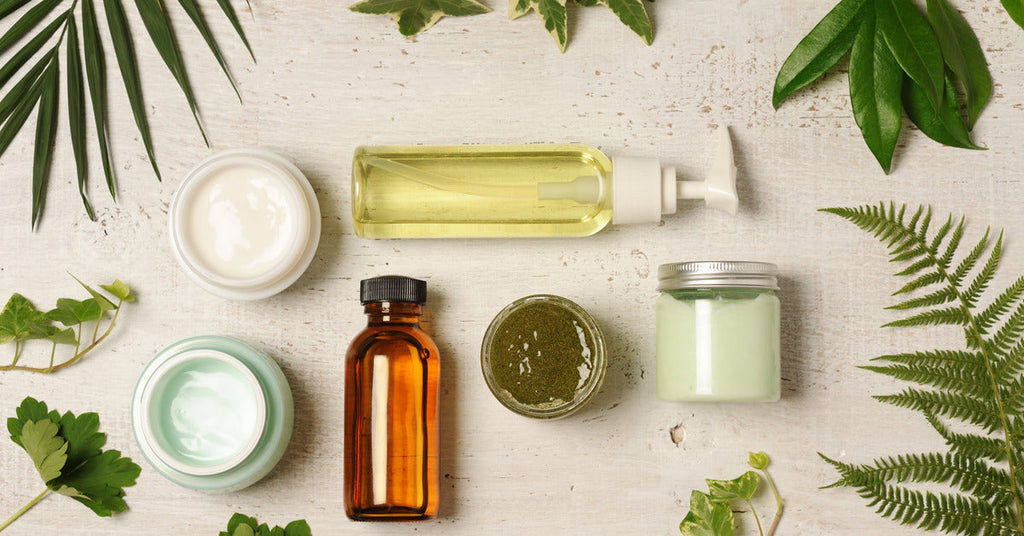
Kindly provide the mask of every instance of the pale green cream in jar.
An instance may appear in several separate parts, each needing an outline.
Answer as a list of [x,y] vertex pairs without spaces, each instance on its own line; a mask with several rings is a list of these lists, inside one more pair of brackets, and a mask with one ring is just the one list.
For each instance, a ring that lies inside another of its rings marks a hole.
[[780,303],[777,295],[777,267],[767,262],[687,262],[662,265],[659,269],[659,289],[661,293],[657,301],[657,391],[659,398],[669,401],[755,402],[779,400],[780,394]]

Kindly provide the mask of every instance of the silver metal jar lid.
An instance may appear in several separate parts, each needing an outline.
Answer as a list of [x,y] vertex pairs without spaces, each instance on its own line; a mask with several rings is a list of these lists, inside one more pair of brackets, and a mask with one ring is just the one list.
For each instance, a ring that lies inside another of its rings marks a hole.
[[658,274],[659,283],[658,290],[673,290],[711,288],[750,288],[778,290],[777,276],[778,270],[776,265],[770,263],[739,261],[698,261],[663,264],[659,267]]

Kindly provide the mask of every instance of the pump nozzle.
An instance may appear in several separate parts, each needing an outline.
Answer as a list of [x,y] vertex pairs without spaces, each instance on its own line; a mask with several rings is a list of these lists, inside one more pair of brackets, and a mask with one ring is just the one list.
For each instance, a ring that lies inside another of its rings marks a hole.
[[716,154],[704,181],[677,181],[676,186],[676,198],[681,199],[704,199],[707,206],[736,215],[739,201],[735,185],[737,170],[735,166],[732,144],[727,127],[722,127],[720,131],[718,147]]

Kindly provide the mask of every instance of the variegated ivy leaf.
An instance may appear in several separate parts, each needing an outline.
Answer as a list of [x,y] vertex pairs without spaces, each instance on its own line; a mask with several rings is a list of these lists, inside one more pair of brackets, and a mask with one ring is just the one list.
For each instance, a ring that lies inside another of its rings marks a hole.
[[349,10],[369,14],[390,15],[397,25],[401,34],[408,36],[414,36],[431,27],[443,16],[466,16],[482,14],[492,11],[488,7],[474,0],[365,0],[350,6]]
[[567,23],[566,0],[510,0],[509,9],[509,19],[516,19],[534,10],[541,19],[545,27],[555,40],[560,50],[564,53],[567,42]]
[[588,7],[602,4],[612,10],[622,23],[631,29],[649,45],[653,43],[653,27],[644,7],[643,0],[575,0],[578,5]]

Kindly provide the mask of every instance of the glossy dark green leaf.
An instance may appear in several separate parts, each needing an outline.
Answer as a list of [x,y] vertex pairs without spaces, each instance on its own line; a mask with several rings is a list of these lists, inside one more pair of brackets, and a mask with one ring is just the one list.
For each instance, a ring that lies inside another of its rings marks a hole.
[[215,58],[238,97],[240,104],[242,101],[242,97],[234,80],[228,69],[226,61],[208,25],[200,7],[195,0],[179,0],[179,2],[203,37]]
[[954,147],[969,149],[983,149],[972,142],[968,131],[960,112],[952,82],[946,79],[943,102],[938,111],[933,108],[929,99],[924,90],[911,80],[907,80],[903,93],[903,99],[904,107],[908,116],[920,130],[930,138],[942,144]]
[[851,48],[861,23],[866,0],[841,0],[801,41],[785,61],[776,79],[773,95],[773,106],[777,108],[782,101],[822,76],[838,62]]
[[1004,8],[1013,21],[1020,27],[1024,28],[1024,0],[1000,0]]
[[231,4],[230,0],[217,0],[221,8],[225,15],[229,20],[236,32],[250,54],[251,58],[255,61],[255,55],[244,31],[240,23],[236,12]]
[[77,26],[74,17],[69,17],[66,32],[66,63],[67,67],[66,82],[70,138],[75,162],[79,193],[89,218],[95,222],[95,215],[88,198],[86,188],[87,182],[86,125],[85,99],[83,74],[79,49]]
[[2,19],[21,8],[31,0],[0,0],[0,19]]
[[54,35],[57,29],[63,25],[68,14],[65,12],[60,15],[41,31],[22,48],[11,57],[0,69],[0,87],[1,89],[26,62],[42,49],[43,45]]
[[38,108],[33,163],[33,171],[32,226],[36,228],[45,201],[45,197],[52,160],[52,155],[56,137],[58,113],[58,96],[60,83],[59,76],[59,62],[53,61],[42,76],[43,86]]
[[963,84],[968,113],[968,130],[972,129],[981,111],[991,96],[993,89],[993,83],[981,45],[976,35],[962,15],[946,0],[927,0],[928,16],[935,33],[946,64],[955,76]]
[[96,131],[100,149],[100,154],[108,189],[112,198],[116,200],[116,190],[113,169],[106,132],[106,77],[104,54],[99,35],[98,27],[93,0],[81,0],[82,4],[83,44],[85,56],[85,67]]
[[0,38],[0,55],[8,50],[10,46],[24,37],[31,29],[35,27],[60,4],[61,0],[44,0],[31,8],[4,33]]
[[142,93],[141,82],[138,69],[134,45],[124,10],[119,0],[103,0],[103,4],[117,62],[136,124],[157,178],[162,179],[155,157],[151,134]]
[[874,10],[869,10],[854,43],[850,56],[849,79],[851,104],[856,121],[869,148],[886,173],[890,172],[893,156],[900,132],[902,120],[901,92],[904,75],[881,35],[876,29]]
[[165,64],[175,78],[187,101],[205,143],[209,147],[209,141],[201,122],[195,98],[179,50],[173,28],[168,19],[161,0],[134,0],[145,27]]
[[944,75],[944,62],[935,33],[925,17],[912,2],[905,0],[876,0],[878,28],[903,71],[925,91],[936,110],[940,107]]
[[47,53],[11,88],[0,102],[0,124],[4,123],[17,107],[29,94],[31,89],[38,80],[45,68],[53,58],[55,53],[52,51]]

